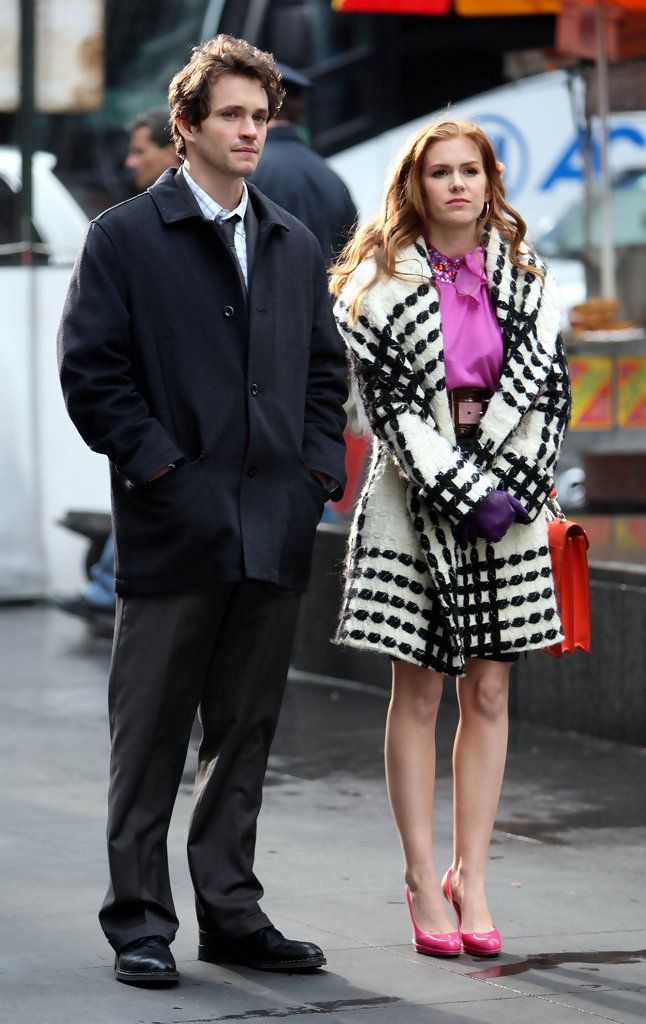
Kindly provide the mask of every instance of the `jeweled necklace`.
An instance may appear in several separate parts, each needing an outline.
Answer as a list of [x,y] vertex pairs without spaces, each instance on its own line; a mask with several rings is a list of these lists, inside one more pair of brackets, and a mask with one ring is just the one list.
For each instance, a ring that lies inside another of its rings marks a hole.
[[445,256],[429,242],[427,242],[429,264],[434,278],[445,283],[454,283],[457,274],[464,260],[464,256],[452,257]]

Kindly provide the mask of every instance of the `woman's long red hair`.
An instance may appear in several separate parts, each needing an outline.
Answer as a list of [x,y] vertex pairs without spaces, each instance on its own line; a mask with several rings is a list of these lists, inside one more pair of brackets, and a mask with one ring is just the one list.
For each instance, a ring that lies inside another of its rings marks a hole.
[[388,183],[380,213],[363,226],[359,227],[344,249],[331,271],[330,285],[333,295],[339,295],[350,275],[370,255],[376,263],[374,276],[360,287],[351,304],[350,311],[352,317],[357,315],[362,296],[371,286],[385,276],[397,276],[396,266],[397,252],[414,241],[422,234],[427,220],[422,183],[425,157],[428,149],[435,142],[460,137],[472,140],[479,149],[490,190],[490,199],[479,221],[480,234],[493,225],[508,243],[511,262],[521,270],[542,276],[540,269],[523,263],[518,253],[526,235],[526,224],[519,214],[506,202],[501,167],[497,161],[491,144],[480,127],[471,122],[449,119],[433,121],[414,136],[398,159],[395,169]]

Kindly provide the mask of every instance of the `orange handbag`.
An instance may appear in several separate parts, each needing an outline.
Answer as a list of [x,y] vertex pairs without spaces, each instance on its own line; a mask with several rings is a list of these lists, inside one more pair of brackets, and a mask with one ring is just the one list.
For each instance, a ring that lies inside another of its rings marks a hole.
[[589,541],[582,527],[566,518],[553,493],[548,502],[548,537],[556,598],[564,635],[564,640],[542,650],[557,659],[576,650],[589,651],[591,637],[590,614],[589,579],[587,555]]

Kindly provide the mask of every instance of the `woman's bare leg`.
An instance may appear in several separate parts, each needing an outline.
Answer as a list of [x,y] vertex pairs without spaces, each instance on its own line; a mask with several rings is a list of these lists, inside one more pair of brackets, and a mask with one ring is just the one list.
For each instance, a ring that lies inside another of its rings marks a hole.
[[469,659],[466,674],[457,681],[457,688],[460,716],[453,752],[454,792],[454,858],[452,868],[452,891],[462,911],[462,930],[469,932],[487,932],[494,927],[484,893],[484,880],[490,842],[504,774],[508,733],[508,691],[510,663]]
[[455,930],[455,926],[441,897],[432,846],[432,825],[435,778],[435,729],[443,682],[442,674],[405,662],[394,662],[392,692],[387,721],[385,743],[385,759],[388,794],[404,853],[406,882],[410,887],[416,923],[422,930],[433,933],[447,933]]

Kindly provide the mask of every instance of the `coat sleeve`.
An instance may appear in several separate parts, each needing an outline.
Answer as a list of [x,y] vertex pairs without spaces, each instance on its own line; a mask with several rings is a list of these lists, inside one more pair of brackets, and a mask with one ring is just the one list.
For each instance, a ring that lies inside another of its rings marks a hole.
[[525,414],[508,440],[492,461],[488,471],[495,478],[497,487],[509,491],[526,507],[530,520],[537,518],[553,485],[554,474],[571,410],[571,390],[565,350],[560,333],[557,338],[555,356],[545,382],[535,402]]
[[69,415],[83,438],[91,449],[108,457],[119,473],[136,484],[143,484],[161,468],[181,458],[182,453],[158,420],[152,416],[144,397],[137,388],[133,374],[126,281],[112,241],[99,223],[93,221],[75,266],[65,302],[58,334],[58,355],[61,383]]
[[376,436],[385,443],[403,475],[419,488],[425,501],[438,513],[456,525],[494,488],[492,481],[439,433],[431,411],[430,397],[425,390],[424,383],[406,363],[399,347],[393,345],[388,324],[379,325],[374,314],[366,315],[366,304],[364,299],[359,317],[352,323],[343,297],[337,301],[335,309],[338,325],[348,347],[350,363],[370,424]]
[[309,470],[321,472],[332,478],[339,486],[330,495],[334,501],[342,497],[346,482],[344,429],[346,422],[344,404],[347,399],[347,370],[343,346],[334,322],[322,254],[316,243],[314,275],[313,316],[308,376],[305,400],[305,425],[302,452],[303,459]]

